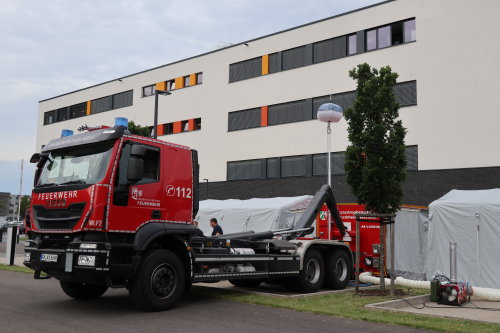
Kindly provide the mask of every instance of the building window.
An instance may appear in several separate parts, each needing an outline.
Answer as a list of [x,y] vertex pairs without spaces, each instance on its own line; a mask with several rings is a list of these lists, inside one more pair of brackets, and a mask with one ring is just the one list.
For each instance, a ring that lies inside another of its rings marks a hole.
[[311,108],[307,106],[306,100],[301,100],[297,101],[289,102],[269,106],[268,111],[268,124],[273,125],[294,122],[312,119],[312,112]]
[[57,122],[63,121],[68,119],[69,117],[68,113],[68,109],[69,108],[66,107],[56,110],[57,119]]
[[348,55],[352,55],[357,53],[357,38],[356,34],[353,34],[348,36]]
[[44,125],[46,125],[51,124],[55,122],[55,111],[48,111],[44,113]]
[[404,41],[405,43],[415,41],[416,39],[416,24],[415,19],[410,19],[412,20],[405,21],[404,24]]
[[93,100],[92,100],[91,104],[92,114],[104,112],[111,110],[112,110],[113,100],[112,101],[112,96],[108,96]]
[[232,131],[245,129],[252,128],[260,127],[261,121],[261,108],[253,108],[251,109],[233,112],[228,113],[228,131]]
[[116,109],[133,105],[133,89],[128,91],[112,95],[112,109]]
[[405,150],[406,159],[407,163],[407,170],[411,171],[415,171],[418,170],[418,147],[419,146],[416,145],[412,146],[407,146]]
[[197,73],[196,76],[196,84],[202,84],[203,82],[203,73],[199,72],[201,73]]
[[378,28],[377,31],[378,48],[385,48],[391,46],[391,27],[389,26],[383,26],[385,27]]
[[307,175],[306,171],[307,169],[306,165],[307,159],[305,155],[303,156],[299,156],[281,157],[281,177],[294,177],[305,176]]
[[171,80],[167,81],[167,91],[170,91],[175,89],[175,80]]
[[143,97],[147,97],[153,95],[155,93],[156,89],[156,85],[151,85],[143,87],[142,91],[142,95]]
[[[322,154],[316,154],[312,156],[313,162],[313,176],[326,176],[328,168],[327,159],[327,154],[326,153]],[[340,175],[345,174],[345,167],[344,169],[345,161],[345,152],[335,152],[331,154],[331,168],[332,174],[336,175]]]
[[407,82],[397,83],[393,88],[394,93],[397,101],[401,107],[415,105],[417,104],[417,86],[416,81],[409,81]]
[[266,174],[267,178],[280,178],[280,159],[278,158],[268,158],[266,162],[266,170],[267,168]]
[[394,46],[402,44],[404,42],[403,29],[403,22],[398,22],[391,25],[391,45]]
[[313,44],[313,62],[315,63],[319,63],[324,61],[333,60],[334,58],[334,43],[333,39],[329,39],[327,40],[318,42]]
[[185,76],[183,77],[184,83],[184,87],[189,87],[190,85],[190,76],[188,75],[189,76]]
[[195,119],[194,120],[194,129],[193,129],[194,131],[201,130],[201,118],[197,118]]
[[306,46],[302,46],[287,50],[286,50],[282,52],[282,69],[285,70],[292,69],[304,66],[305,64],[306,50]]
[[229,162],[227,164],[227,179],[230,180],[261,179],[263,175],[262,161],[259,159],[257,160],[252,160]]
[[164,124],[164,135],[174,134],[173,133],[173,123],[166,123],[168,124]]
[[377,32],[375,28],[374,30],[370,30],[366,32],[366,47],[367,51],[373,50],[377,48]]
[[255,77],[261,76],[262,72],[262,57],[257,57],[255,58],[236,63],[230,64],[229,71],[229,81],[230,83],[252,78]]
[[83,103],[76,104],[69,107],[70,119],[86,116],[87,106],[87,102],[83,102]]

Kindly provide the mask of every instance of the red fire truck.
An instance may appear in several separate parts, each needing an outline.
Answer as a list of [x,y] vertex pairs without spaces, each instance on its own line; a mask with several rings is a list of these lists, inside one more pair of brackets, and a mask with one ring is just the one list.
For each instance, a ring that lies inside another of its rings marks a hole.
[[200,237],[192,222],[198,210],[198,163],[196,151],[184,146],[130,134],[124,118],[114,127],[96,129],[76,135],[65,132],[63,137],[51,141],[38,153],[33,155],[31,162],[37,163],[29,217],[25,222],[29,238],[25,246],[25,265],[33,269],[36,280],[51,277],[58,279],[64,292],[71,297],[78,299],[98,298],[109,288],[127,288],[133,300],[147,310],[161,310],[172,307],[195,282],[228,280],[238,286],[256,286],[265,281],[285,284],[289,288],[305,292],[313,292],[323,287],[335,289],[345,288],[352,274],[353,261],[352,252],[347,244],[340,240],[306,239],[300,238],[312,231],[312,226],[324,202],[328,206],[339,235],[343,237],[346,233],[331,190],[327,184],[319,190],[294,228],[256,233],[251,231],[214,237]]

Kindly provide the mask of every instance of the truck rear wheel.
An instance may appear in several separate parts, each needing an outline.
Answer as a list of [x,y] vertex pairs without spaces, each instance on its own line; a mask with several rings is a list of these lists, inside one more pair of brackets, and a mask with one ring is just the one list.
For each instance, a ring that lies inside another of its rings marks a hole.
[[262,282],[261,280],[255,279],[251,279],[245,280],[247,279],[244,279],[240,280],[229,280],[230,283],[235,286],[240,287],[251,288],[255,288],[259,286]]
[[98,285],[86,284],[74,282],[64,281],[60,281],[61,288],[67,295],[75,299],[85,300],[86,299],[93,299],[98,298],[106,292],[108,288],[106,285]]
[[169,250],[155,250],[150,252],[144,257],[137,276],[132,282],[129,289],[130,295],[136,304],[142,308],[149,311],[158,311],[165,310],[172,307],[182,296],[185,289],[185,271],[182,263],[179,257]]
[[305,255],[303,263],[303,268],[300,272],[298,277],[292,279],[286,282],[286,287],[291,290],[305,293],[309,293],[318,291],[321,287],[323,283],[325,277],[324,262],[323,258],[320,252],[314,249],[309,249]]
[[334,249],[336,250],[329,251],[326,255],[326,274],[324,283],[326,288],[336,290],[340,289],[344,289],[348,284],[352,273],[352,262],[350,257],[347,252],[340,249]]

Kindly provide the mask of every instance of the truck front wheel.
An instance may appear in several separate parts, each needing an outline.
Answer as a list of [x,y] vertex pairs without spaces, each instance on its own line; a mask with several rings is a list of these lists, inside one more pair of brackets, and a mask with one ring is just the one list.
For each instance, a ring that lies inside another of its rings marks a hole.
[[94,299],[99,297],[107,291],[108,287],[105,285],[97,285],[78,283],[76,282],[60,281],[61,288],[67,295],[75,299],[85,300],[88,299]]
[[135,279],[131,282],[129,290],[131,296],[135,303],[144,309],[150,311],[158,311],[165,310],[172,307],[182,296],[185,288],[185,271],[182,263],[179,257],[169,250],[153,250],[144,257],[138,273]]

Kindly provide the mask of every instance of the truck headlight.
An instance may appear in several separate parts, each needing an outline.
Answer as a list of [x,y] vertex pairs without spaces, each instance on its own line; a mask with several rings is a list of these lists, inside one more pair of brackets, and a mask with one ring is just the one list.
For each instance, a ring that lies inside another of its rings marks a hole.
[[30,252],[25,252],[24,261],[26,262],[30,262]]
[[78,265],[83,266],[95,266],[95,262],[96,256],[83,255],[79,255],[78,258]]

